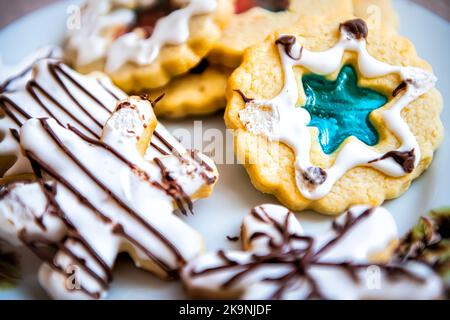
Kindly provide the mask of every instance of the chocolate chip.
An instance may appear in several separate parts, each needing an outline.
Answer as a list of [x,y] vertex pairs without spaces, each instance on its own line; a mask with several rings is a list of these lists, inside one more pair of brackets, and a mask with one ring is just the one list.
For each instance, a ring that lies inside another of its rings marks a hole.
[[407,82],[403,81],[402,81],[393,92],[392,95],[394,97],[395,97],[401,93],[403,91],[407,89]]
[[360,19],[353,19],[355,20],[350,20],[345,22],[341,24],[339,28],[342,32],[342,29],[352,34],[355,39],[358,39],[367,38],[368,34],[368,29],[367,25],[364,20]]
[[278,45],[280,44],[284,46],[286,54],[292,59],[295,60],[300,60],[302,56],[303,47],[301,47],[299,56],[297,57],[292,56],[292,48],[295,44],[297,40],[296,39],[294,36],[288,35],[284,35],[286,36],[282,36],[276,40],[275,44]]

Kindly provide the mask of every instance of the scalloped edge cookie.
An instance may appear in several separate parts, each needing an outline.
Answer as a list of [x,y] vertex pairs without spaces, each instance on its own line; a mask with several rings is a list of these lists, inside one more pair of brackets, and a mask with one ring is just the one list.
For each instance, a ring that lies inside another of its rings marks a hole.
[[[442,109],[442,97],[436,89],[430,90],[408,105],[401,113],[402,119],[407,123],[419,146],[421,156],[412,173],[395,178],[369,167],[356,167],[347,171],[333,186],[330,192],[322,198],[313,200],[307,198],[300,192],[296,182],[296,171],[294,167],[295,155],[292,148],[283,143],[269,140],[265,137],[253,134],[246,130],[239,117],[239,113],[245,105],[241,95],[234,90],[240,89],[247,97],[258,99],[271,99],[279,93],[283,86],[283,73],[278,51],[275,42],[281,34],[293,34],[301,41],[305,48],[315,52],[327,50],[335,45],[339,40],[340,35],[339,30],[340,24],[355,17],[330,16],[332,17],[309,17],[293,28],[273,33],[265,42],[247,51],[242,65],[233,74],[228,82],[227,97],[228,102],[225,117],[227,128],[235,130],[236,151],[239,158],[245,161],[244,165],[255,187],[265,193],[273,194],[290,209],[298,211],[309,208],[322,213],[334,215],[355,204],[362,204],[377,206],[387,199],[396,198],[408,189],[412,181],[423,173],[431,163],[433,155],[443,138],[443,127],[439,116]],[[393,65],[410,66],[431,70],[429,64],[419,58],[413,45],[410,41],[393,33],[383,32],[373,32],[369,30],[367,48],[369,53],[377,59]],[[386,106],[373,112],[370,119],[381,135],[379,144],[374,148],[381,152],[387,152],[399,146],[399,140],[386,126],[382,120],[382,112],[391,106],[392,99]],[[312,163],[323,168],[328,168],[333,164],[340,150],[353,139],[346,139],[337,152],[328,157],[324,154],[317,140],[317,129],[311,128],[312,146],[310,155]],[[390,97],[401,81],[397,75],[391,74],[384,77],[372,79],[361,79],[359,84],[372,88]],[[355,62],[355,54],[346,52],[341,66],[348,62]],[[301,90],[298,105],[303,105],[305,100],[303,90]],[[256,157],[253,146],[258,146],[263,149]],[[296,67],[294,71],[298,77],[302,72],[300,67]],[[329,78],[336,78],[335,72]]]
[[191,73],[175,78],[167,85],[158,89],[144,91],[153,99],[165,95],[156,105],[154,110],[157,116],[166,118],[177,119],[189,116],[202,116],[214,113],[225,108],[226,102],[225,93],[226,91],[227,81],[232,71],[225,67],[213,65],[209,65],[199,73]]
[[[204,56],[212,49],[215,43],[220,37],[222,33],[222,29],[228,21],[233,11],[232,0],[217,0],[217,6],[212,13],[193,15],[188,21],[188,39],[177,45],[162,44],[157,56],[152,59],[149,64],[140,60],[148,60],[147,55],[140,55],[129,61],[129,52],[124,52],[119,48],[131,43],[131,47],[137,46],[135,41],[145,37],[143,30],[139,29],[125,35],[112,42],[113,48],[109,47],[106,51],[116,50],[121,51],[118,55],[124,63],[113,63],[114,68],[109,67],[105,57],[101,56],[94,60],[84,64],[79,63],[79,53],[70,42],[78,43],[83,41],[74,39],[77,31],[68,35],[66,43],[66,58],[79,72],[86,73],[97,70],[105,71],[121,89],[128,92],[156,88],[166,85],[172,78],[186,72],[199,63]],[[116,24],[113,20],[111,29],[117,32],[124,28],[124,24]],[[93,39],[90,35],[85,42]],[[98,43],[93,43],[90,47],[95,47]],[[138,47],[135,47],[132,52],[136,51]]]

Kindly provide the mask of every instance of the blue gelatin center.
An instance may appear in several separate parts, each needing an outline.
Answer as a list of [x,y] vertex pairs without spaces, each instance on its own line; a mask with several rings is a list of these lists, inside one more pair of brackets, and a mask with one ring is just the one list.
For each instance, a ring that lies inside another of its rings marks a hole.
[[352,65],[347,65],[343,67],[335,81],[331,81],[322,76],[314,74],[308,74],[303,76],[302,80],[305,92],[307,98],[305,107],[311,115],[311,121],[308,126],[319,128],[319,141],[323,150],[327,155],[335,152],[347,137],[354,136],[367,145],[372,146],[377,144],[379,140],[379,136],[377,131],[370,121],[369,118],[371,112],[385,105],[388,101],[387,97],[371,89],[358,86],[358,76]]

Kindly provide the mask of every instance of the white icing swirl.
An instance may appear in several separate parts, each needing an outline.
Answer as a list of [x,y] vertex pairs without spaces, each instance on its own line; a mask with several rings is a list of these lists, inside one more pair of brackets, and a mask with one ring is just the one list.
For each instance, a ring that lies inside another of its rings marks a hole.
[[[296,172],[296,182],[299,190],[304,197],[313,200],[321,199],[329,193],[336,182],[349,170],[357,166],[366,166],[374,168],[393,177],[400,177],[407,174],[402,166],[390,157],[383,158],[384,153],[380,153],[355,138],[346,141],[336,158],[334,164],[329,168],[323,168],[326,178],[323,182],[316,185],[312,184],[311,180],[319,180],[324,177],[311,176],[309,172],[319,172],[310,160],[311,140],[310,129],[306,126],[312,121],[307,109],[298,107],[299,90],[293,67],[301,66],[316,74],[325,75],[333,73],[340,68],[345,50],[358,53],[358,66],[362,75],[367,78],[383,77],[389,74],[398,74],[407,85],[405,92],[388,110],[382,112],[382,116],[389,130],[393,132],[401,143],[400,147],[391,151],[400,152],[413,152],[415,157],[414,162],[416,168],[421,158],[420,149],[416,139],[405,121],[401,118],[401,111],[413,101],[434,87],[437,80],[432,73],[419,68],[411,67],[393,66],[377,60],[368,53],[365,38],[357,39],[344,28],[341,28],[341,37],[339,42],[331,49],[321,52],[311,52],[302,46],[297,39],[291,48],[280,43],[278,47],[284,74],[284,87],[277,96],[269,100],[252,100],[246,103],[246,107],[239,112],[240,119],[248,131],[265,136],[270,140],[283,142],[292,148],[296,156],[295,168]],[[304,175],[305,173],[309,175],[307,180]]]

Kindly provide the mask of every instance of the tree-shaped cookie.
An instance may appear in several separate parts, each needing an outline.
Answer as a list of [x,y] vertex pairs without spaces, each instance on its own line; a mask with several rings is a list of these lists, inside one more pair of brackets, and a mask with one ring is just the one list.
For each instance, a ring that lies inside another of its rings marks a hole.
[[0,144],[0,156],[8,155],[15,159],[4,177],[0,203],[0,223],[3,236],[9,240],[26,244],[46,262],[39,273],[40,282],[52,296],[58,298],[104,298],[111,276],[110,271],[118,252],[126,251],[131,254],[137,265],[153,272],[164,278],[176,276],[178,270],[186,261],[199,253],[202,248],[201,237],[171,212],[178,208],[185,213],[192,209],[192,201],[208,196],[218,177],[214,163],[204,155],[186,150],[157,122],[152,110],[152,102],[143,97],[128,97],[101,74],[84,76],[55,60],[43,59],[34,64],[31,80],[28,73],[18,80],[26,85],[1,93],[0,106],[4,116],[0,121],[0,128],[5,137]]
[[[184,154],[169,154],[155,158],[151,161],[144,159],[145,149],[139,151],[141,140],[146,146],[157,124],[150,102],[137,96],[118,102],[117,110],[106,124],[101,141],[88,137],[74,127],[64,128],[53,119],[30,119],[22,126],[18,135],[24,156],[30,161],[35,171],[36,182],[16,182],[6,186],[2,193],[0,203],[1,228],[12,238],[17,234],[19,240],[40,257],[44,262],[39,272],[40,284],[55,298],[104,298],[112,277],[112,268],[118,254],[123,251],[128,252],[138,266],[148,270],[164,278],[176,277],[179,268],[202,251],[202,237],[172,212],[177,208],[191,208],[191,196],[206,192],[215,178],[215,169],[204,162],[202,172],[193,158]],[[48,251],[49,246],[55,248],[57,252],[52,256]]]

